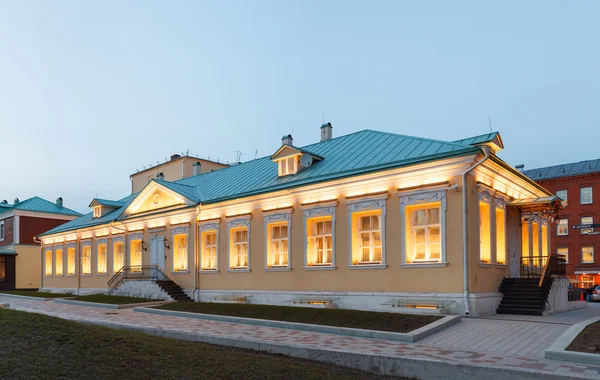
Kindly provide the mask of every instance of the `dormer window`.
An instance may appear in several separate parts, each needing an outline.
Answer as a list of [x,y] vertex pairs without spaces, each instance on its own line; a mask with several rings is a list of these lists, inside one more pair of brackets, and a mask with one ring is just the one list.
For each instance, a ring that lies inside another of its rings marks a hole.
[[298,156],[290,156],[278,161],[279,165],[279,176],[284,176],[294,174],[298,171]]
[[98,207],[93,207],[93,218],[96,219],[101,217],[102,215],[102,207],[100,206],[96,206]]

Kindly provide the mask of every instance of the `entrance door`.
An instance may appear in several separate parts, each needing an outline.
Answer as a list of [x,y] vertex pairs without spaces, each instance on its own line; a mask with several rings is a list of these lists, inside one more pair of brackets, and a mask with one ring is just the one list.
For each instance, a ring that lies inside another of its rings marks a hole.
[[164,270],[165,259],[164,254],[164,245],[163,240],[164,238],[160,236],[155,237],[151,238],[150,251],[150,265],[157,265]]

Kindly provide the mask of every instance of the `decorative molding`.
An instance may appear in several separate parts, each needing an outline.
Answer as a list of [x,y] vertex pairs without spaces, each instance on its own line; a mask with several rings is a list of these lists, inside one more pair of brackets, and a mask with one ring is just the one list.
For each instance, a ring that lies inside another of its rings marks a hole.
[[81,245],[82,249],[84,247],[91,247],[92,243],[91,239],[86,239],[88,240],[83,240],[81,241]]
[[[347,201],[348,207],[347,222],[348,220],[348,247],[349,263],[353,263],[353,253],[354,249],[353,244],[353,232],[354,226],[352,215],[357,212],[372,211],[381,210],[381,228],[382,250],[381,264],[377,264],[375,265],[386,266],[386,202],[388,195],[388,193],[369,198],[363,198],[351,201]],[[347,266],[351,269],[362,266],[367,267],[374,267],[373,264],[367,265],[355,265],[351,264]]]
[[54,246],[54,250],[63,250],[63,245],[62,243],[60,244],[55,244]]
[[189,227],[179,227],[171,229],[171,232],[173,236],[178,235],[188,235],[189,233]]
[[102,245],[108,245],[108,239],[106,238],[96,239],[97,246]]
[[[289,211],[287,210],[277,213],[269,213],[264,216],[264,253],[265,271],[274,271],[291,270],[291,215],[292,210],[290,207]],[[268,253],[268,247],[270,246],[270,242],[268,230],[268,225],[275,223],[287,223],[288,233],[288,239],[287,266],[268,267],[269,260]]]
[[72,248],[73,249],[77,248],[76,247],[76,242],[68,242],[66,245],[67,250]]
[[199,231],[200,233],[208,231],[218,231],[219,227],[219,223],[204,223],[199,225]]
[[328,200],[312,202],[302,203],[300,207],[304,210],[308,210],[314,208],[335,207],[339,204],[337,199],[331,199],[333,200]]
[[52,245],[44,247],[44,253],[51,252],[53,252],[53,246]]
[[288,206],[290,207],[274,208],[276,209],[263,210],[262,212],[263,216],[268,216],[274,214],[291,214],[293,211],[293,206]]
[[128,239],[131,241],[136,240],[143,240],[143,233],[138,233],[140,232],[136,233],[135,233],[128,235]]
[[504,209],[505,211],[506,207],[506,202],[502,199],[495,198],[495,204],[496,208]]
[[389,197],[389,193],[386,191],[384,194],[380,193],[378,193],[374,195],[369,195],[367,194],[358,198],[346,198],[346,202],[344,202],[348,205],[363,204],[374,202],[383,202],[385,205],[385,201]]
[[230,215],[225,217],[225,220],[229,223],[233,221],[240,220],[250,220],[252,216],[252,215],[251,211],[250,213],[241,214],[237,215]]
[[250,227],[250,217],[246,218],[241,218],[230,220],[227,223],[227,228],[230,229],[246,227]]
[[[251,246],[250,242],[251,238],[250,229],[250,224],[251,214],[245,214],[241,216],[237,216],[230,218],[226,218],[227,222],[227,269],[228,272],[249,272],[251,263]],[[247,264],[248,264],[246,268],[231,268],[231,244],[232,246],[231,237],[231,229],[243,228],[247,228],[248,242],[247,240],[248,248],[247,253],[248,257]]]
[[[304,245],[304,269],[311,270],[336,269],[336,236],[335,232],[336,216],[336,210],[337,200],[328,204],[324,204],[305,208],[303,212]],[[311,218],[327,217],[330,216],[332,220],[332,262],[330,266],[326,265],[312,266],[308,266],[308,240],[309,232],[307,229],[308,225],[307,220]]]
[[125,237],[121,235],[122,236],[116,236],[112,237],[113,244],[116,243],[124,243],[125,241]]
[[478,195],[479,200],[488,203],[490,203],[493,197],[492,196],[488,191],[480,191],[479,190]]
[[[401,245],[400,249],[401,257],[401,267],[409,267],[416,268],[421,267],[447,266],[446,233],[446,214],[447,188],[434,190],[420,191],[412,193],[406,193],[398,194],[400,201],[400,212],[401,220],[400,225]],[[441,257],[440,262],[434,263],[418,263],[407,262],[407,230],[406,219],[407,207],[411,206],[427,204],[428,203],[440,203],[440,209]]]

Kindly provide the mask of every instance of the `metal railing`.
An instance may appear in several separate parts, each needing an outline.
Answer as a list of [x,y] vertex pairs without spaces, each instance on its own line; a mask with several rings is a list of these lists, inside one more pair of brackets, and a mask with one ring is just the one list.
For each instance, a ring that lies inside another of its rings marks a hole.
[[542,292],[543,302],[546,306],[544,310],[549,311],[551,306],[547,299],[554,280],[554,277],[566,275],[566,261],[563,256],[555,255],[551,255],[549,256],[545,256],[523,257],[521,260],[521,276],[531,278],[539,278],[538,286]]
[[124,266],[107,282],[109,291],[109,293],[113,292],[116,289],[125,281],[143,281],[147,280],[162,281],[171,281],[176,284],[178,283],[170,276],[158,265],[137,265],[133,266]]

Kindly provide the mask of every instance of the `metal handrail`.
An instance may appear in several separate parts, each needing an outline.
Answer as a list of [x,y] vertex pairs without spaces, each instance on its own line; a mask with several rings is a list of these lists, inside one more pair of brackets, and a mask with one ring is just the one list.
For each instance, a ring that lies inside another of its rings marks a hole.
[[545,278],[554,275],[561,276],[566,274],[566,260],[560,255],[553,254],[548,256],[539,256],[521,257],[521,276],[532,278]]
[[119,287],[122,282],[127,281],[136,281],[149,280],[162,281],[167,280],[179,285],[177,282],[158,265],[134,265],[130,266],[124,266],[116,273],[113,276],[107,283],[110,293]]

